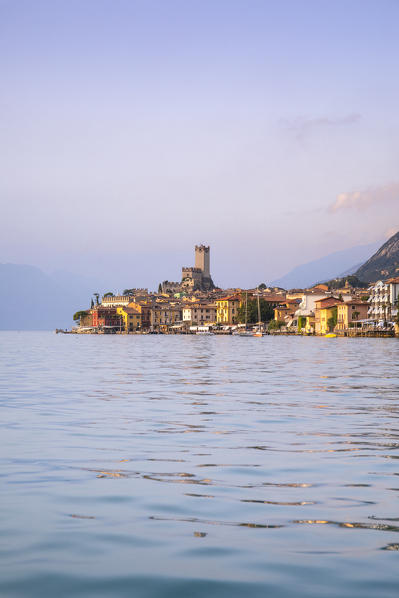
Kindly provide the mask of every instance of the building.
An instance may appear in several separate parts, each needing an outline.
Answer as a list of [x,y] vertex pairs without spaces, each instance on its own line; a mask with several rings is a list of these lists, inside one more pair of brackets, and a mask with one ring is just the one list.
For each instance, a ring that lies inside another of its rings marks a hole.
[[221,324],[228,325],[236,324],[238,320],[238,309],[240,305],[240,295],[232,295],[227,297],[224,297],[216,301],[217,311],[217,323]]
[[286,300],[274,308],[274,319],[277,321],[283,322],[286,324],[294,317],[295,313],[298,308],[301,299],[286,299]]
[[123,330],[128,333],[137,331],[137,330],[141,329],[141,315],[140,311],[132,307],[128,306],[129,307],[117,307],[116,310],[117,314],[121,317],[122,324],[123,326]]
[[208,291],[214,289],[214,284],[211,277],[210,270],[210,246],[200,245],[195,247],[195,267],[182,267],[182,279],[181,286],[182,290],[186,290],[193,291],[197,290]]
[[182,318],[185,323],[192,325],[211,325],[217,323],[217,307],[216,303],[193,303],[185,305],[182,310]]
[[368,313],[368,318],[375,321],[391,322],[397,318],[398,310],[399,284],[399,278],[392,278],[385,281],[381,280],[369,287],[369,291],[370,295],[368,301],[369,306]]
[[134,309],[140,313],[140,324],[142,330],[146,330],[150,329],[151,325],[151,303],[149,300],[139,301],[134,301],[130,302],[128,307]]
[[168,281],[166,280],[161,283],[161,292],[165,294],[171,294],[180,293],[181,291],[181,283]]
[[352,300],[354,301],[345,302],[337,306],[337,320],[336,331],[342,331],[356,327],[361,327],[361,320],[367,319],[368,311],[368,304],[365,302],[357,300]]
[[[326,298],[326,293],[303,293],[302,291],[300,302],[298,307],[296,310],[292,319],[288,321],[287,326],[297,327],[299,333],[303,329],[306,333],[311,334],[315,332],[315,305],[317,301]],[[287,295],[287,299],[291,300],[298,298],[298,293]]]
[[91,309],[90,312],[92,316],[92,326],[95,328],[100,329],[105,331],[113,329],[115,331],[121,329],[123,325],[121,317],[117,312],[116,307],[107,307],[100,305],[101,306],[96,306]]
[[144,295],[144,296],[148,295],[148,289],[129,289],[129,294],[125,295],[107,295],[103,296],[101,303],[102,306],[109,307],[123,306],[127,307],[130,302],[134,301],[136,295]]
[[339,305],[343,303],[343,300],[338,298],[332,297],[326,297],[315,302],[315,316],[314,333],[322,335],[326,334],[332,330],[331,321],[337,314],[337,310]]
[[168,327],[173,326],[181,322],[182,318],[182,308],[178,305],[166,303],[154,303],[150,309],[150,328],[155,331],[165,331]]

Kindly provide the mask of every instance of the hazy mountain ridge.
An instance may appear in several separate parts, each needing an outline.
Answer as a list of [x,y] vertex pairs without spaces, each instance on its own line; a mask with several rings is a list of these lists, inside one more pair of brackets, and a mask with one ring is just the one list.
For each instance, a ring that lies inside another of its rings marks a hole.
[[284,276],[270,283],[274,286],[279,286],[287,289],[296,288],[306,288],[320,282],[346,275],[353,274],[358,267],[380,246],[380,242],[358,246],[335,252],[313,261],[297,266]]
[[15,264],[0,264],[0,295],[2,299],[2,308],[0,312],[0,330],[50,330],[59,327],[65,328],[71,326],[73,313],[78,310],[89,306],[91,293],[99,289],[89,289],[89,284],[83,282],[73,285],[68,283],[68,274],[64,272],[63,276],[53,277],[34,266]]
[[372,255],[363,265],[358,268],[354,274],[361,280],[368,282],[373,282],[390,277],[399,276],[399,232],[397,232]]

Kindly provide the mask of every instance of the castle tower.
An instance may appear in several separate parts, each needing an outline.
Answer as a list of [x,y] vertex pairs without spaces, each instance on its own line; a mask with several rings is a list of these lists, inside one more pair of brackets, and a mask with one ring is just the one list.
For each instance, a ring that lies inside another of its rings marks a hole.
[[202,245],[197,246],[196,244],[195,249],[195,268],[201,269],[205,278],[210,278],[210,247]]

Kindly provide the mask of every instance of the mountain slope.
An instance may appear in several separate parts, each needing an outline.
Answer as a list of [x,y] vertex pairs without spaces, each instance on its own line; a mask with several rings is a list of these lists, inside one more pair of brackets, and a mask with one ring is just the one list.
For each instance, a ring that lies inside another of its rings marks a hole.
[[271,283],[274,286],[279,286],[287,289],[294,288],[304,288],[309,287],[319,282],[335,278],[341,275],[345,271],[345,275],[353,273],[359,265],[365,260],[379,247],[380,243],[372,243],[374,244],[358,246],[348,249],[335,252],[316,260],[297,266],[287,274]]
[[355,275],[361,280],[368,282],[375,282],[379,280],[394,276],[399,276],[399,232],[398,232],[379,248],[377,252],[360,267],[356,270]]
[[73,313],[88,306],[90,296],[75,289],[70,289],[67,284],[63,285],[36,267],[27,265],[7,264],[0,264],[0,295],[2,299],[2,308],[0,312],[0,330],[49,330],[59,327],[71,327]]

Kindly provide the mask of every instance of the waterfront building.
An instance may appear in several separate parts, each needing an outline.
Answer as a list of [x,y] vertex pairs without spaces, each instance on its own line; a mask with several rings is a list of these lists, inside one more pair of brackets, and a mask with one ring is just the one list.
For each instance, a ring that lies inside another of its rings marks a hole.
[[184,305],[182,312],[182,318],[185,323],[192,325],[192,324],[203,325],[211,325],[216,323],[217,319],[217,307],[215,303],[193,303],[190,305]]
[[148,300],[137,302],[139,301],[133,301],[129,303],[128,307],[136,310],[140,315],[140,325],[142,330],[146,330],[150,328],[151,324],[151,307],[152,303]]
[[331,331],[330,321],[334,316],[337,312],[338,306],[343,303],[343,300],[338,298],[332,297],[325,297],[315,302],[315,318],[314,329],[315,333],[323,335]]
[[153,330],[165,331],[169,327],[180,323],[182,319],[182,310],[180,305],[165,303],[156,303],[151,306],[150,311],[150,328]]
[[287,295],[287,298],[294,299],[301,297],[299,305],[291,321],[288,322],[288,326],[297,327],[299,332],[304,327],[304,331],[310,334],[315,331],[314,324],[315,326],[315,307],[316,301],[323,299],[330,295],[323,293],[302,293],[303,294],[296,293]]
[[239,295],[232,295],[230,296],[221,298],[216,301],[217,311],[217,323],[227,325],[231,325],[237,323],[238,309],[240,305],[240,299],[241,299]]
[[116,307],[107,307],[100,305],[101,306],[96,306],[91,309],[90,312],[92,316],[92,327],[99,329],[108,329],[112,328],[116,329],[120,328],[121,324],[121,317],[117,314]]
[[375,321],[392,321],[396,319],[398,313],[397,306],[399,295],[399,278],[392,278],[384,281],[380,280],[369,287],[369,296],[368,303],[369,307],[368,312],[368,318]]
[[287,324],[291,321],[294,316],[296,311],[300,303],[300,299],[286,299],[286,300],[274,308],[274,319],[277,321],[281,321]]
[[368,304],[365,302],[357,300],[344,302],[337,306],[337,320],[336,331],[342,331],[356,327],[361,327],[361,320],[367,319],[368,313]]
[[126,307],[117,307],[116,310],[117,313],[120,317],[121,321],[121,328],[127,333],[136,331],[141,328],[141,315],[140,311],[132,307],[128,306]]

